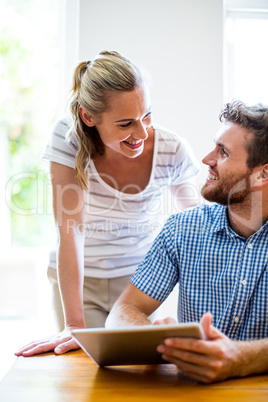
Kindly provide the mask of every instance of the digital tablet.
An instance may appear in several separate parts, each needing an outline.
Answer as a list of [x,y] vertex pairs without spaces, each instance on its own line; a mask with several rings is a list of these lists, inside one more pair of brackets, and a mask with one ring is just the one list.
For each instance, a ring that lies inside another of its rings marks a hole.
[[156,347],[162,343],[165,338],[170,337],[184,337],[204,339],[203,331],[199,323],[194,323],[171,324],[159,325],[137,326],[113,329],[98,328],[73,330],[72,334],[79,345],[99,366],[129,365],[150,364],[168,364],[161,358],[161,354],[157,352]]

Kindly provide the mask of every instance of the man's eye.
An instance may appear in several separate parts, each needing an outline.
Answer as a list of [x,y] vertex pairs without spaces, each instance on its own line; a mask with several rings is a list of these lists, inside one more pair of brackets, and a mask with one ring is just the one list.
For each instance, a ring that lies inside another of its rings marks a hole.
[[221,154],[224,156],[229,156],[227,152],[226,152],[224,148],[221,148]]

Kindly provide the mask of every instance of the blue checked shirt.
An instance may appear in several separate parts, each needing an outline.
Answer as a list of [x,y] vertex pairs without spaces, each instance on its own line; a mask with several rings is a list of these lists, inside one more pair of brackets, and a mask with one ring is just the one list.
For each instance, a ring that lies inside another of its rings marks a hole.
[[131,278],[132,283],[138,288],[151,297],[160,301],[164,301],[178,281],[179,283],[178,322],[199,321],[204,312],[210,311],[213,315],[214,325],[232,339],[241,340],[252,340],[268,337],[268,222],[257,232],[247,239],[238,235],[229,227],[226,208],[217,204],[205,204],[170,217],[145,258]]

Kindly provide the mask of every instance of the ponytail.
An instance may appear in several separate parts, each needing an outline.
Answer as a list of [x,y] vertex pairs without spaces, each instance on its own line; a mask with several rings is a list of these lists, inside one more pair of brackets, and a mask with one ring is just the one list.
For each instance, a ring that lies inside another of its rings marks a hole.
[[82,61],[84,62],[80,62],[75,69],[73,77],[73,81],[72,92],[74,94],[78,93],[81,86],[81,84],[82,78],[87,68],[91,63],[90,61]]

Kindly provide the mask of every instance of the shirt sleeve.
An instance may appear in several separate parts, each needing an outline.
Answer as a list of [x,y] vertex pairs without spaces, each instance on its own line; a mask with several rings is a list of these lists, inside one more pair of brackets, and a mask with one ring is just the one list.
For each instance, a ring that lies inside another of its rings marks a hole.
[[176,218],[174,214],[167,221],[164,227],[155,240],[150,250],[142,263],[138,267],[131,279],[132,284],[149,296],[159,301],[163,302],[171,292],[179,279],[179,253],[178,249],[175,245],[174,238],[174,222]]
[[42,160],[48,160],[52,162],[56,162],[69,167],[75,168],[76,155],[78,151],[79,146],[77,136],[73,132],[70,139],[67,138],[72,126],[72,120],[69,118],[65,118],[58,121],[55,125],[48,143],[41,157]]
[[174,156],[172,178],[172,185],[178,185],[191,179],[195,177],[200,171],[200,166],[196,159],[196,158],[189,144],[184,138],[178,137],[178,145]]

